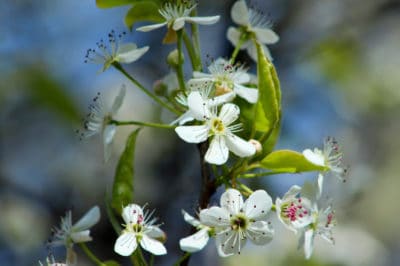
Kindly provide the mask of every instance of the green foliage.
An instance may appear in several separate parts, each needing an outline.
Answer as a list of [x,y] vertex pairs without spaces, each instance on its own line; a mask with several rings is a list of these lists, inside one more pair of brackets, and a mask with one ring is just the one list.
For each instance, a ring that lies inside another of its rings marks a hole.
[[130,8],[125,17],[125,25],[131,30],[133,26],[136,22],[143,21],[161,22],[162,20],[162,16],[158,13],[159,5],[156,1],[138,1],[140,2],[135,2],[131,8]]
[[96,3],[97,7],[102,8],[110,8],[119,6],[132,4],[133,3],[137,1],[135,0],[96,0]]
[[106,261],[102,263],[102,266],[119,266],[121,265],[117,262],[112,260],[108,260],[110,261]]
[[119,160],[116,170],[112,192],[112,200],[111,207],[115,210],[120,214],[122,211],[122,207],[127,205],[133,201],[133,189],[134,169],[133,165],[135,145],[136,143],[136,138],[140,130],[141,129],[137,129],[129,135],[126,144],[125,148]]
[[296,173],[310,171],[322,171],[326,170],[325,167],[319,166],[314,164],[309,161],[300,153],[290,150],[279,150],[271,153],[263,159],[260,162],[263,167],[274,171],[292,173]]

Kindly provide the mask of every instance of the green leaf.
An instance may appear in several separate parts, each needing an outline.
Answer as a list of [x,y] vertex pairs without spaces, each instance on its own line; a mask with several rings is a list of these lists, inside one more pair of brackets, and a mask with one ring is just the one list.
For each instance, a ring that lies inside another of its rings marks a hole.
[[97,7],[102,8],[110,8],[124,5],[128,5],[133,3],[136,1],[134,0],[96,0],[96,3]]
[[284,171],[290,173],[294,173],[310,171],[325,171],[326,169],[325,167],[313,164],[305,158],[303,154],[290,150],[279,150],[271,153],[263,159],[261,160],[260,164],[265,168],[270,170],[283,172]]
[[130,29],[132,29],[133,25],[137,22],[144,21],[159,22],[163,22],[163,17],[159,14],[158,9],[159,11],[159,6],[156,1],[142,1],[138,2],[135,2],[128,12],[127,13],[125,17],[125,25]]
[[133,188],[134,170],[133,163],[136,138],[140,130],[141,129],[137,129],[129,135],[126,144],[125,148],[119,160],[116,170],[112,192],[112,200],[111,205],[120,215],[122,211],[122,207],[127,205],[133,201]]

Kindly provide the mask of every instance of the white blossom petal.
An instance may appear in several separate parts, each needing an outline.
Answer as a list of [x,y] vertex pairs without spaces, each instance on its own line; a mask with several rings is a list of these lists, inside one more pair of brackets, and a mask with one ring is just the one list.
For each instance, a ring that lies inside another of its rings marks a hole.
[[185,221],[195,227],[199,226],[201,224],[199,220],[195,218],[186,212],[186,211],[183,210],[181,211]]
[[146,226],[146,232],[145,234],[151,238],[156,239],[164,239],[166,237],[164,231],[162,230],[157,226]]
[[127,86],[123,85],[120,90],[118,94],[115,98],[111,108],[111,113],[112,115],[116,115],[117,112],[120,108],[121,107],[126,94],[126,87]]
[[272,200],[271,198],[265,190],[257,190],[252,193],[246,201],[243,208],[246,216],[251,219],[258,220],[265,218],[272,206]]
[[[247,47],[247,51],[250,57],[251,57],[256,63],[258,59],[256,46],[251,42],[249,46]],[[263,47],[264,54],[267,59],[271,61],[273,61],[273,59],[269,50],[268,47],[262,44],[261,45],[262,49]]]
[[209,237],[208,228],[204,228],[194,234],[180,240],[180,242],[179,242],[181,250],[192,253],[195,252],[199,251],[204,248],[204,247],[207,243],[209,239]]
[[178,123],[179,125],[183,125],[188,122],[192,121],[196,118],[194,118],[192,113],[189,110],[187,111],[183,114],[180,116],[175,120],[170,123],[170,125],[173,125]]
[[250,75],[247,73],[243,71],[238,71],[234,74],[233,79],[235,84],[241,84],[250,82]]
[[136,250],[137,246],[137,242],[136,237],[134,233],[131,233],[127,232],[129,233],[124,233],[118,237],[118,238],[114,246],[114,251],[119,254],[123,256],[129,256]]
[[173,27],[172,27],[174,31],[177,31],[183,28],[185,24],[185,22],[187,19],[187,17],[180,17],[176,19],[175,19],[173,23]]
[[209,127],[206,125],[200,125],[196,126],[179,126],[175,128],[175,132],[177,133],[180,138],[189,143],[200,143],[205,141],[208,137]]
[[296,185],[294,185],[288,190],[289,191],[285,193],[283,199],[293,198],[297,196],[301,191],[301,187]]
[[216,15],[218,16],[214,16],[198,17],[188,17],[184,19],[188,22],[195,23],[201,25],[209,25],[214,24],[219,21],[220,17],[220,16]]
[[226,209],[214,206],[212,208],[206,209],[201,210],[200,214],[199,215],[201,223],[205,225],[214,227],[223,226],[229,226],[230,224],[230,218],[229,213]]
[[228,189],[221,195],[220,202],[220,206],[228,210],[231,214],[238,214],[242,208],[243,206],[243,199],[241,194],[238,190],[234,189]]
[[104,157],[104,161],[107,162],[111,155],[111,143],[116,132],[117,126],[113,124],[112,124],[105,126],[103,133],[103,141]]
[[167,250],[166,249],[162,243],[149,237],[145,234],[144,234],[140,242],[141,247],[147,251],[155,255],[163,255],[167,254]]
[[214,81],[214,78],[212,74],[205,73],[197,71],[194,71],[193,74],[194,79],[191,80],[198,80],[204,83],[204,82],[209,81]]
[[240,112],[240,110],[238,106],[234,104],[230,103],[228,103],[223,105],[219,113],[218,118],[220,118],[225,126],[227,126],[231,124],[236,120],[238,119]]
[[128,206],[124,207],[122,213],[122,217],[126,224],[132,223],[137,224],[139,219],[143,219],[143,211],[141,207],[139,205],[135,204],[129,204]]
[[210,117],[211,115],[207,103],[203,98],[200,92],[198,91],[194,91],[189,94],[189,95],[187,99],[188,105],[188,107],[193,116],[196,120],[203,121]]
[[243,0],[242,0],[235,2],[236,3],[232,6],[231,13],[231,17],[234,22],[239,25],[246,26],[249,22],[249,11],[247,7],[246,2]]
[[235,254],[239,254],[241,251],[246,242],[246,238],[242,237],[240,234],[235,231],[231,230],[229,230],[229,231],[218,234],[216,238],[216,242],[220,247],[220,252],[221,252],[223,256],[229,256]]
[[246,232],[247,235],[249,240],[251,240],[254,244],[259,245],[264,245],[268,243],[273,239],[274,231],[271,227],[268,222],[264,221],[257,221],[253,223],[251,223]]
[[314,235],[314,230],[310,229],[309,229],[305,231],[304,232],[301,237],[299,242],[300,246],[303,246],[305,254],[306,259],[308,259],[311,257],[313,250],[314,243],[314,239],[315,233]]
[[163,26],[167,25],[167,22],[162,22],[164,23],[153,24],[145,26],[140,27],[135,30],[139,31],[146,32],[163,27]]
[[320,152],[313,151],[309,149],[307,149],[303,151],[303,154],[306,159],[312,163],[319,166],[325,166],[325,159],[322,153]]
[[246,100],[250,103],[256,103],[258,99],[258,89],[250,88],[237,84],[234,85],[234,90],[238,95]]
[[253,28],[253,31],[256,35],[256,37],[259,42],[263,44],[273,44],[279,41],[279,36],[272,30],[268,28],[261,28],[255,27],[257,28]]
[[233,92],[229,92],[216,97],[210,98],[208,102],[208,104],[211,108],[212,107],[218,106],[224,103],[232,101],[235,98],[236,94],[236,93],[232,91]]
[[205,155],[205,161],[206,161],[211,164],[221,165],[225,163],[228,160],[229,152],[228,148],[225,143],[225,137],[216,135],[212,140],[207,151]]
[[149,46],[145,46],[141,48],[132,48],[137,45],[132,44],[126,44],[120,47],[118,50],[115,60],[122,63],[131,63],[137,60],[141,57],[149,50]]
[[233,27],[229,27],[227,33],[226,38],[234,45],[232,46],[236,46],[239,42],[241,34],[239,30],[237,28]]
[[70,235],[74,243],[78,243],[91,241],[92,239],[92,237],[90,235],[90,230],[83,230],[85,231],[74,232]]
[[237,136],[232,134],[229,134],[225,137],[226,145],[231,152],[240,157],[246,157],[254,155],[256,153],[256,149],[254,145],[249,142],[248,142]]
[[80,231],[88,229],[98,222],[100,219],[100,210],[98,206],[94,206],[77,222],[73,225],[72,229],[75,231]]

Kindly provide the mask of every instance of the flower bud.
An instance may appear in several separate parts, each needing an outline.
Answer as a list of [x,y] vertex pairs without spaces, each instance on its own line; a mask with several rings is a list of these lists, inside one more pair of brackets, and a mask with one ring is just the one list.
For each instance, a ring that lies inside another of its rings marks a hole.
[[255,148],[257,153],[258,153],[262,151],[262,146],[260,142],[254,139],[250,139],[248,142],[252,144]]
[[155,94],[159,96],[165,96],[168,90],[168,86],[162,80],[158,80],[154,82],[153,87]]
[[179,66],[179,65],[184,63],[184,56],[182,52],[181,55],[181,60],[179,60],[179,53],[177,49],[171,51],[167,57],[167,62],[171,67],[175,68]]

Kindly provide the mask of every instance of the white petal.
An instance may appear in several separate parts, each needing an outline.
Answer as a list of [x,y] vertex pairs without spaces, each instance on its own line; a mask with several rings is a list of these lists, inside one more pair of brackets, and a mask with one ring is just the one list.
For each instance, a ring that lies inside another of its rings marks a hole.
[[90,230],[86,230],[77,232],[71,234],[71,237],[74,243],[78,243],[91,241],[92,239],[92,237],[90,235]]
[[208,226],[217,227],[230,226],[230,216],[229,212],[225,209],[218,207],[215,206],[208,209],[202,209],[199,215],[201,223]]
[[213,81],[213,75],[210,74],[197,71],[194,71],[193,74],[194,79],[192,80],[196,80],[200,79],[202,82],[209,81]]
[[88,229],[98,222],[100,219],[100,211],[98,206],[94,206],[77,222],[73,225],[73,230],[76,231],[80,231]]
[[157,226],[147,226],[146,229],[146,235],[150,237],[150,238],[159,239],[164,239],[166,236],[164,232]]
[[303,154],[306,159],[312,163],[316,165],[323,166],[325,166],[325,159],[322,153],[311,151],[313,150],[307,149],[303,151]]
[[212,140],[207,151],[205,155],[205,161],[206,161],[211,164],[221,165],[225,163],[228,159],[229,153],[228,147],[226,146],[224,137],[220,136],[215,136]]
[[232,6],[231,13],[231,17],[233,21],[237,24],[245,26],[249,23],[249,12],[245,1],[243,0],[242,0],[235,2],[236,3]]
[[215,24],[220,18],[220,16],[216,15],[218,16],[214,16],[198,17],[187,17],[185,20],[188,22],[194,23],[202,25],[208,25]]
[[120,47],[117,52],[116,61],[123,63],[129,63],[133,62],[137,60],[142,56],[149,50],[149,46],[145,46],[141,48],[134,48],[132,47],[137,45],[132,44],[127,44],[125,45]]
[[311,256],[313,251],[314,239],[314,230],[310,229],[308,230],[306,230],[302,236],[302,243],[304,246],[304,250],[306,259],[309,259]]
[[164,23],[153,24],[145,26],[140,27],[135,30],[139,31],[146,32],[163,27],[163,26],[167,25],[167,22],[162,22]]
[[239,30],[238,29],[233,27],[229,27],[227,33],[226,38],[234,45],[232,46],[236,46],[239,42],[241,34]]
[[258,220],[265,218],[272,206],[272,200],[271,198],[265,190],[258,190],[254,192],[253,192],[244,204],[244,208],[243,208],[246,216],[251,219]]
[[[200,91],[206,88],[207,88],[213,84],[213,79],[209,77],[195,77],[197,78],[190,79],[188,82],[188,87],[190,91]],[[196,72],[199,73],[201,72]],[[206,75],[205,73],[204,75]]]
[[257,221],[255,222],[250,224],[250,225],[246,233],[248,237],[254,244],[259,245],[264,245],[268,243],[273,239],[274,231],[268,223],[269,222],[263,221]]
[[234,104],[230,103],[227,103],[223,105],[220,111],[218,116],[222,121],[225,126],[227,126],[231,124],[233,122],[238,119],[240,112],[240,110],[238,106]]
[[103,141],[104,157],[104,161],[107,162],[110,157],[111,153],[111,143],[116,132],[117,126],[112,124],[113,125],[107,125],[104,130],[103,133]]
[[239,157],[246,157],[251,156],[255,154],[256,150],[255,146],[249,142],[246,141],[237,136],[232,134],[228,134],[225,138],[226,144],[229,150]]
[[275,43],[279,41],[279,37],[275,32],[268,28],[253,28],[253,31],[256,35],[257,40],[261,43],[266,44],[271,44]]
[[233,78],[232,78],[235,84],[241,84],[250,82],[250,75],[247,73],[243,71],[239,71],[234,74]]
[[177,123],[180,125],[182,125],[186,123],[194,120],[194,118],[191,112],[189,110],[187,111],[175,120],[169,124],[173,125]]
[[242,208],[243,206],[243,199],[241,194],[238,190],[234,189],[228,189],[221,195],[220,202],[221,207],[226,209],[232,214],[238,214]]
[[166,249],[162,243],[149,237],[145,234],[144,234],[140,242],[141,247],[151,253],[155,255],[163,255],[167,254],[167,250]]
[[283,200],[286,200],[290,198],[294,198],[300,193],[301,189],[301,187],[296,185],[293,185],[284,195]]
[[188,214],[186,211],[183,210],[181,211],[185,221],[195,227],[199,226],[201,224],[199,220]]
[[183,251],[190,252],[190,253],[199,251],[204,248],[204,247],[207,243],[209,239],[208,229],[206,228],[205,228],[185,238],[181,239],[179,243],[180,247]]
[[187,17],[182,17],[175,19],[173,23],[173,27],[172,27],[174,31],[177,31],[183,28],[185,24],[185,22],[187,19]]
[[203,121],[210,117],[211,115],[210,111],[207,105],[207,103],[203,98],[200,92],[198,91],[194,91],[189,94],[189,95],[187,99],[188,107],[193,116],[196,120]]
[[234,90],[238,95],[246,100],[250,103],[256,103],[258,99],[258,89],[250,88],[237,84],[234,85]]
[[175,132],[177,133],[180,138],[189,143],[200,143],[205,141],[208,137],[209,127],[206,125],[200,125],[196,126],[179,126],[175,128]]
[[[258,56],[257,58],[257,53],[256,46],[251,42],[247,48],[247,51],[251,58],[256,62],[257,62]],[[263,47],[265,57],[267,58],[271,61],[273,60],[269,50],[266,46],[262,44],[262,49]]]
[[122,213],[122,217],[126,224],[131,223],[137,224],[139,219],[143,219],[143,211],[141,207],[139,205],[135,204],[129,204],[128,206],[124,207]]
[[112,115],[115,115],[120,108],[123,102],[126,92],[126,87],[127,86],[123,85],[120,90],[118,94],[114,100],[111,110]]
[[219,247],[218,248],[222,254],[221,255],[225,256],[229,256],[235,254],[239,254],[241,251],[246,242],[246,238],[242,235],[235,231],[231,230],[228,231],[223,233],[218,234],[216,238],[216,242]]
[[224,103],[232,101],[235,98],[236,94],[236,93],[232,91],[233,92],[229,92],[216,97],[210,98],[207,103],[208,103],[208,106],[213,107],[218,106]]
[[114,246],[114,251],[119,254],[123,256],[129,256],[136,250],[137,246],[137,241],[134,233],[123,233],[123,234],[119,236]]

